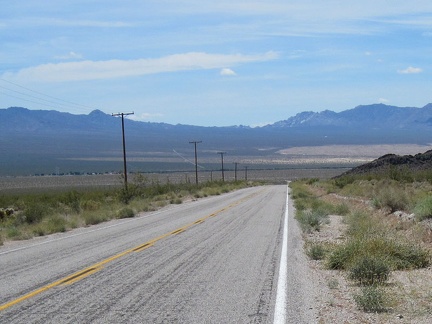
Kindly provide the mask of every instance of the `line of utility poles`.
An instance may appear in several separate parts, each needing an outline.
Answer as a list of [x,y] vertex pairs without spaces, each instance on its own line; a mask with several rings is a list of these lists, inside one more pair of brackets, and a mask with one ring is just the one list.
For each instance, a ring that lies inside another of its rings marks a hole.
[[[120,113],[112,113],[112,116],[116,117],[121,116],[122,124],[122,132],[123,154],[124,178],[124,184],[126,193],[128,189],[127,180],[127,174],[126,151],[125,139],[124,120],[124,116],[131,115],[135,112],[130,112],[126,113],[122,112]],[[195,170],[196,184],[198,185],[198,172],[197,149],[197,144],[202,143],[202,141],[190,141],[189,144],[194,144],[195,162]],[[224,182],[225,179],[224,174],[224,155],[228,152],[216,152],[221,155],[221,163],[222,181]],[[237,181],[237,170],[238,162],[234,162],[235,166],[235,181]],[[247,171],[248,167],[245,165],[245,179],[247,182]],[[212,177],[212,170],[211,172],[211,179]]]
[[197,145],[198,143],[202,143],[202,141],[191,141],[188,143],[193,144],[194,144],[195,154],[195,169],[196,181],[196,185],[198,185],[198,171],[197,154]]
[[132,115],[135,113],[133,112],[125,113],[121,112],[123,113],[113,113],[112,116],[117,117],[117,116],[121,116],[122,122],[122,134],[123,148],[123,152],[124,172],[124,180],[125,190],[127,193],[128,188],[127,185],[127,173],[126,154],[125,140],[124,121],[124,116],[128,115]]

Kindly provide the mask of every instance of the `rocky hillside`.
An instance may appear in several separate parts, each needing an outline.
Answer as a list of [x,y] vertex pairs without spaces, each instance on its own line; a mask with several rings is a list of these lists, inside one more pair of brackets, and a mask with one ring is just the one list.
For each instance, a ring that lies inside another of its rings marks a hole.
[[420,153],[415,155],[403,155],[403,156],[392,154],[386,154],[371,162],[361,165],[346,172],[344,175],[364,174],[369,173],[378,173],[383,172],[387,170],[391,167],[402,168],[414,171],[428,170],[432,170],[432,149],[424,153]]

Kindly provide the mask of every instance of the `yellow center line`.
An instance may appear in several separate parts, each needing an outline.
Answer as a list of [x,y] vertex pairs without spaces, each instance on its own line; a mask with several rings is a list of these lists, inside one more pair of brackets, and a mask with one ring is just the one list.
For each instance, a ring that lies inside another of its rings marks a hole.
[[10,307],[44,292],[52,288],[62,285],[69,285],[89,276],[94,273],[102,269],[104,265],[128,254],[135,252],[140,252],[150,247],[159,241],[171,235],[175,235],[185,231],[188,228],[204,222],[208,218],[213,217],[246,201],[259,193],[253,193],[233,203],[228,206],[199,219],[194,222],[181,227],[171,232],[162,235],[147,242],[103,260],[89,267],[74,273],[70,275],[27,294],[4,304],[0,306],[0,311],[4,310]]

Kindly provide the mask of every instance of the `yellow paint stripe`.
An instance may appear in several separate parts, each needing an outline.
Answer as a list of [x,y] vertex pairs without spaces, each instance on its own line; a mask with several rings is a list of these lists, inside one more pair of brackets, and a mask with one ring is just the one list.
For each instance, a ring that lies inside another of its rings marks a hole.
[[170,233],[171,235],[175,235],[185,231],[185,229],[184,228],[180,228]]
[[232,204],[196,221],[171,232],[162,235],[138,246],[115,255],[78,272],[47,285],[27,294],[7,303],[0,305],[0,311],[4,310],[23,301],[31,298],[50,289],[60,285],[65,285],[74,283],[100,270],[102,266],[119,258],[133,252],[139,252],[150,247],[160,240],[168,236],[177,234],[182,232],[194,225],[202,223],[207,218],[216,216],[221,213],[235,206],[236,206],[258,194],[259,193],[254,193]]
[[139,252],[143,250],[152,246],[154,244],[152,244],[148,242],[132,249],[133,252]]
[[74,283],[96,272],[100,270],[102,268],[98,267],[90,267],[71,276],[65,279],[62,283],[62,285],[69,285]]

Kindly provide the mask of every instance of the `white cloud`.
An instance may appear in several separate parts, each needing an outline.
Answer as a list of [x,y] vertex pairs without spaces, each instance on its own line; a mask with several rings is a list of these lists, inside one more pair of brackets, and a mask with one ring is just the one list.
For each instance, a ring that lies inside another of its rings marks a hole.
[[159,58],[153,59],[119,60],[95,61],[86,60],[77,62],[59,63],[55,64],[51,63],[23,69],[17,72],[7,72],[2,75],[2,78],[16,80],[35,80],[45,82],[57,82],[102,79],[108,79],[133,76],[190,70],[223,68],[227,66],[239,64],[267,61],[277,59],[279,55],[274,52],[270,52],[252,55],[234,54],[227,55],[223,54],[211,54],[200,52],[193,52],[182,54],[176,54]]
[[160,113],[142,113],[138,114],[129,115],[128,118],[129,119],[139,121],[146,121],[163,117],[164,115]]
[[64,60],[77,59],[81,59],[84,57],[80,54],[72,51],[68,53],[69,54],[59,56],[55,56],[56,59]]
[[233,76],[237,75],[236,72],[231,69],[227,68],[223,68],[222,70],[221,68],[220,75],[225,76]]
[[417,74],[422,72],[424,71],[420,68],[416,67],[411,67],[411,66],[403,70],[398,70],[398,73],[403,74]]
[[379,98],[378,101],[380,103],[386,104],[390,102],[388,99],[384,98]]

